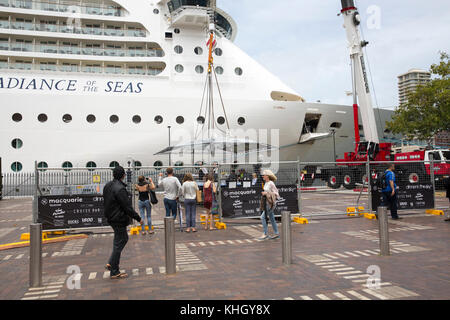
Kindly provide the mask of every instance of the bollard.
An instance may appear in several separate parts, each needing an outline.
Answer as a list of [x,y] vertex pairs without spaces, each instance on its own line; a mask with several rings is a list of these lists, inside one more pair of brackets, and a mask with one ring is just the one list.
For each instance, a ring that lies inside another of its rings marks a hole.
[[282,257],[283,264],[288,265],[292,264],[292,246],[291,223],[291,216],[290,212],[286,211],[283,211],[282,214]]
[[387,208],[383,206],[379,206],[377,210],[378,219],[379,223],[379,232],[380,248],[380,252],[381,256],[386,256],[390,255],[389,237],[388,222],[387,212]]
[[29,287],[38,287],[42,286],[42,224],[30,224],[30,262],[29,283]]
[[175,224],[174,217],[164,217],[165,233],[165,256],[166,274],[176,274],[176,260],[175,237]]

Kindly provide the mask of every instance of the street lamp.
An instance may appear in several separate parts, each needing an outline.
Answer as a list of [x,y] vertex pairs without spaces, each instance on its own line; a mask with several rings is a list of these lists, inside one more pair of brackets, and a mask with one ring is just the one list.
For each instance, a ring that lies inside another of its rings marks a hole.
[[336,145],[335,136],[336,130],[334,129],[330,129],[330,133],[332,134],[333,138],[333,154],[334,162],[336,162]]
[[171,166],[171,153],[170,149],[171,145],[171,126],[168,126],[169,134],[169,166]]

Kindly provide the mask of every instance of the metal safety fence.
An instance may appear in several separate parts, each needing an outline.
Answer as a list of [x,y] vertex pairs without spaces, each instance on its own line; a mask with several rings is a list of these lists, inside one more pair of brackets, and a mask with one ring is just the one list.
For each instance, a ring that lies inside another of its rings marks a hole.
[[[446,202],[436,200],[436,193],[443,189],[444,182],[450,175],[450,164],[441,161],[349,162],[312,162],[287,161],[267,163],[236,163],[174,167],[174,176],[182,182],[188,172],[198,184],[200,191],[197,197],[197,203],[201,206],[203,199],[202,189],[207,174],[212,172],[217,188],[216,197],[220,220],[229,219],[258,218],[261,214],[260,201],[264,183],[262,175],[265,170],[271,170],[277,177],[276,184],[280,192],[276,216],[280,216],[282,210],[307,217],[316,218],[323,216],[347,215],[349,207],[360,208],[366,212],[374,212],[382,200],[382,178],[389,164],[394,164],[399,209],[441,208]],[[105,184],[113,179],[111,168],[36,168],[34,173],[9,173],[3,175],[3,197],[27,196],[40,197],[64,196],[73,197],[84,195],[102,195]],[[136,208],[137,198],[133,187],[141,176],[147,179],[152,178],[160,198],[163,191],[160,182],[166,175],[166,167],[135,167],[131,165],[126,169],[126,180],[130,193],[134,194],[132,204]],[[36,213],[39,209],[39,204],[35,202]],[[94,197],[92,201],[100,199]]]

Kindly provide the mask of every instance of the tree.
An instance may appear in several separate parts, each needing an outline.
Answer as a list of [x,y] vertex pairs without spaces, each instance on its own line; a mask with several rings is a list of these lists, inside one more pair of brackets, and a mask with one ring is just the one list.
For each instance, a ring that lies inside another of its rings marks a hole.
[[426,141],[431,144],[433,138],[438,132],[450,130],[450,71],[449,56],[446,52],[441,52],[440,64],[433,64],[430,68],[431,74],[435,76],[432,80],[424,85],[419,85],[416,90],[408,95],[408,102],[399,106],[395,111],[391,121],[387,123],[387,128],[395,134],[403,134],[407,140],[416,139]]

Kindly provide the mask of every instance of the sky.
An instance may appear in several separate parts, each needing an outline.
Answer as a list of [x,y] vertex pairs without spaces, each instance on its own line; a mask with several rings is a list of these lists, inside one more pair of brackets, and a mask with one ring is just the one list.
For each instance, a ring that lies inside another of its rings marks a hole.
[[[342,16],[337,16],[341,9],[341,1],[337,0],[217,0],[217,6],[229,14],[236,22],[239,27],[235,44],[302,96],[309,102],[316,102],[351,105],[353,98],[345,93],[352,90],[349,52]],[[371,72],[372,98],[374,105],[385,109],[394,109],[398,104],[397,76],[413,68],[429,70],[430,66],[440,60],[440,51],[450,52],[450,1],[446,0],[355,0],[356,5],[362,18],[362,31],[365,40],[369,42],[365,58]]]

